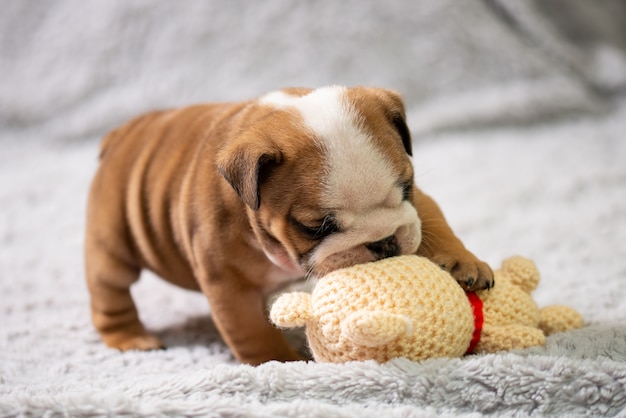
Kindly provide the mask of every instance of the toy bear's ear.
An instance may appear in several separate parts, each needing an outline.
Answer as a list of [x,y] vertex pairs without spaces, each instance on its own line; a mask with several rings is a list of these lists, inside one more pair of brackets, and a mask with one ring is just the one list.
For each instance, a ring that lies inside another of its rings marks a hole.
[[515,285],[521,288],[528,293],[529,293],[537,288],[540,278],[540,274],[534,262],[527,258],[519,256],[515,256],[507,259],[502,263],[501,271],[507,274]]
[[270,311],[270,319],[276,326],[284,328],[303,327],[312,316],[311,297],[310,293],[300,292],[283,293],[273,304]]
[[341,329],[342,335],[354,343],[358,345],[369,347],[375,347],[387,344],[405,334],[412,333],[412,324],[409,318],[405,316],[381,311],[359,311],[348,316],[341,322]]

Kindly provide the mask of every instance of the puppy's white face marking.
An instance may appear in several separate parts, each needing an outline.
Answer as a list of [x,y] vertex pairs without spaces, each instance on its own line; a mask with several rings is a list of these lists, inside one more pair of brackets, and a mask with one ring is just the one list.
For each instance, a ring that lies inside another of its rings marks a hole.
[[399,203],[402,191],[396,190],[395,196],[388,196],[390,186],[397,182],[397,176],[383,154],[374,147],[368,133],[360,128],[361,122],[356,111],[347,100],[345,87],[332,86],[318,89],[305,96],[290,96],[283,92],[273,92],[261,98],[261,103],[270,104],[280,108],[290,107],[298,110],[306,127],[313,133],[320,147],[324,149],[327,157],[327,175],[323,182],[326,190],[323,205],[329,209],[338,209],[348,201],[354,210],[364,210],[371,206],[380,204],[389,199],[389,204]]
[[304,96],[293,96],[280,91],[271,93],[260,99],[261,103],[284,109],[295,109],[302,119],[303,127],[308,130],[326,157],[324,175],[322,179],[323,191],[320,202],[323,210],[333,214],[340,230],[322,241],[311,254],[309,263],[317,267],[325,263],[330,265],[320,270],[330,270],[338,266],[357,262],[374,261],[374,256],[362,246],[395,235],[403,254],[415,252],[421,240],[421,225],[415,209],[410,202],[404,201],[400,183],[400,172],[374,143],[369,132],[362,127],[367,123],[350,101],[345,87],[332,86],[315,90]]

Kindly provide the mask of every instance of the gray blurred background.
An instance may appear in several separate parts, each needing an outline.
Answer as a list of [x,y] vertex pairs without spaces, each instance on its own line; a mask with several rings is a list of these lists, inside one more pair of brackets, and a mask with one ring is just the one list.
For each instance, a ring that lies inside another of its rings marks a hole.
[[22,0],[4,2],[0,16],[0,140],[5,141],[37,140],[64,143],[98,138],[117,124],[145,110],[200,102],[246,99],[283,86],[318,86],[330,84],[374,85],[398,90],[406,98],[410,125],[415,136],[445,131],[511,124],[530,124],[574,114],[592,114],[610,110],[614,99],[626,92],[626,0],[511,0],[420,1],[408,0],[232,1],[204,0],[167,1],[145,0]]

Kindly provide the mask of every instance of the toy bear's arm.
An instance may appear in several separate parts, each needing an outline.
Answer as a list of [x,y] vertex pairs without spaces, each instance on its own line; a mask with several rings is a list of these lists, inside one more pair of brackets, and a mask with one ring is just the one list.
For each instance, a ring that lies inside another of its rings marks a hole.
[[301,292],[292,292],[283,294],[275,301],[270,310],[270,320],[276,325],[284,328],[301,327],[305,326],[307,321],[312,317],[311,296],[309,293]]
[[341,324],[341,329],[342,335],[354,343],[360,345],[368,347],[374,347],[386,344],[394,340],[403,335],[412,331],[412,325],[410,319],[406,316],[380,311],[359,311],[351,314],[344,319]]

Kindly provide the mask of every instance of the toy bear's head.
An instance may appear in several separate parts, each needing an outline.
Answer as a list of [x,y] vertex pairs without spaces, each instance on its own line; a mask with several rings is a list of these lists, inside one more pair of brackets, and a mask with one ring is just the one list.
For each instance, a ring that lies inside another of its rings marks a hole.
[[426,258],[410,255],[391,258],[338,270],[320,279],[311,293],[295,292],[281,295],[272,306],[270,316],[273,322],[280,327],[306,327],[307,338],[314,357],[317,361],[341,362],[373,359],[381,363],[400,356],[415,360],[437,357],[457,357],[469,352],[490,352],[543,344],[545,336],[540,326],[551,332],[582,326],[582,318],[568,307],[552,307],[546,320],[529,294],[539,281],[539,275],[532,261],[519,257],[506,260],[501,270],[496,271],[496,288],[476,294],[466,294],[449,274]]

